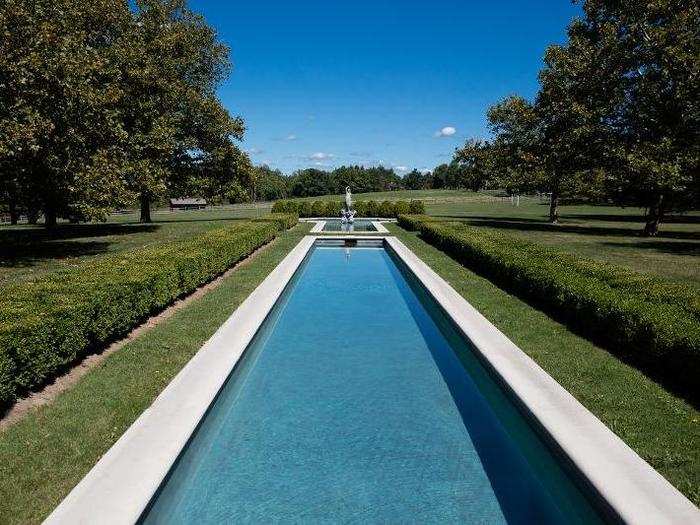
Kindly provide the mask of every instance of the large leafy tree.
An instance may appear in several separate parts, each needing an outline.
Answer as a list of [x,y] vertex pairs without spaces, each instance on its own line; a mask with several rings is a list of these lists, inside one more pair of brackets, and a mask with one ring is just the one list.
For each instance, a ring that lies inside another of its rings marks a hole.
[[522,193],[532,190],[540,190],[543,184],[540,167],[541,162],[537,154],[541,138],[536,111],[532,104],[520,96],[511,96],[489,108],[487,116],[494,138],[490,148],[493,175],[497,184],[512,193]]
[[230,67],[228,48],[218,41],[216,33],[201,16],[188,9],[185,0],[138,0],[131,30],[131,39],[123,51],[124,58],[122,71],[126,92],[122,107],[126,146],[129,157],[129,185],[139,198],[142,222],[150,222],[151,202],[166,191],[169,185],[182,188],[188,175],[201,185],[206,166],[212,167],[212,186],[224,186],[239,173],[242,177],[249,172],[238,168],[245,163],[232,141],[241,139],[244,131],[242,120],[230,117],[215,95],[216,88],[228,74]]
[[279,169],[273,169],[266,165],[255,166],[253,170],[253,175],[255,190],[255,196],[256,200],[271,201],[282,199],[288,196],[288,180]]
[[42,208],[47,226],[54,225],[58,216],[78,218],[102,218],[111,205],[128,197],[124,181],[123,153],[118,145],[122,131],[117,101],[120,97],[118,58],[113,42],[119,41],[127,30],[131,14],[126,4],[119,0],[18,0],[4,3],[0,10],[0,187],[13,210],[20,204]]
[[648,2],[633,2],[613,0],[586,0],[583,4],[585,16],[569,25],[567,45],[550,47],[545,54],[545,66],[539,75],[541,87],[534,101],[530,103],[520,97],[511,97],[491,108],[489,118],[495,137],[493,144],[502,185],[551,191],[550,221],[557,222],[559,197],[568,193],[596,193],[600,187],[601,174],[605,172],[608,195],[623,204],[635,204],[647,207],[648,217],[644,230],[645,235],[655,235],[666,212],[691,206],[699,198],[700,135],[700,7],[698,3],[679,0],[656,0]]
[[494,170],[494,161],[492,149],[489,143],[483,140],[471,139],[466,142],[464,146],[456,151],[454,159],[459,169],[460,176],[459,181],[460,186],[474,191],[478,191],[486,187]]
[[[549,221],[556,224],[559,219],[559,205],[561,197],[581,191],[587,179],[580,174],[591,170],[598,159],[603,142],[600,123],[601,109],[595,97],[595,91],[585,78],[593,64],[598,63],[594,55],[583,56],[572,53],[570,49],[562,46],[550,46],[545,55],[545,66],[539,76],[541,87],[534,101],[530,102],[520,97],[510,97],[489,109],[488,118],[495,135],[493,161],[500,164],[499,171],[503,185],[517,191],[537,190],[550,193]],[[474,148],[467,148],[474,155]]]
[[423,173],[417,169],[413,169],[412,171],[407,174],[403,177],[402,184],[405,189],[413,190],[428,189],[430,186],[430,173]]
[[700,152],[700,5],[697,1],[675,0],[658,0],[643,2],[603,0],[586,0],[583,4],[585,17],[569,27],[571,56],[594,54],[604,59],[605,68],[590,68],[581,79],[581,86],[592,86],[598,101],[605,109],[602,121],[605,125],[608,154],[600,158],[607,161],[604,166],[610,175],[615,197],[623,203],[634,203],[648,208],[648,219],[644,229],[646,235],[655,235],[665,214],[669,211],[686,207],[697,202],[699,186]]
[[290,192],[292,196],[299,197],[318,196],[333,193],[333,187],[330,175],[327,171],[311,168],[296,171],[290,178]]
[[381,166],[371,166],[369,167],[354,165],[352,166],[342,166],[335,169],[331,174],[333,189],[334,193],[343,193],[346,187],[350,186],[353,192],[360,193],[384,191],[389,191],[400,187],[401,181],[397,174],[392,169]]

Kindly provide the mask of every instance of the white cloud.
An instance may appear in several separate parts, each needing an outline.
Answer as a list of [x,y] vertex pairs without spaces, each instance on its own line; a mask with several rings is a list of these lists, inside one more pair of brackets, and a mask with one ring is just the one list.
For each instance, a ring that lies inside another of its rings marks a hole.
[[400,165],[401,166],[397,166],[393,167],[398,171],[401,172],[405,172],[408,171],[408,167]]
[[250,148],[248,151],[248,153],[253,154],[259,154],[263,153],[263,150],[258,148]]
[[435,133],[436,138],[437,137],[449,137],[455,135],[456,132],[456,128],[451,126],[448,126],[444,127]]
[[326,160],[332,159],[334,156],[333,154],[321,152],[318,152],[314,153],[309,156],[309,160],[321,161]]
[[294,134],[289,134],[282,140],[288,141],[292,141],[297,140],[297,136]]

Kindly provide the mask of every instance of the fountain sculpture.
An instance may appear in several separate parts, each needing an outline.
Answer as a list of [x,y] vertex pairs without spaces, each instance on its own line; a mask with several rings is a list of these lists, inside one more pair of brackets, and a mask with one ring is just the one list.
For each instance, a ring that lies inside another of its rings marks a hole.
[[341,224],[352,224],[354,221],[354,217],[357,211],[352,209],[352,198],[350,188],[351,187],[347,186],[345,196],[345,205],[341,212]]

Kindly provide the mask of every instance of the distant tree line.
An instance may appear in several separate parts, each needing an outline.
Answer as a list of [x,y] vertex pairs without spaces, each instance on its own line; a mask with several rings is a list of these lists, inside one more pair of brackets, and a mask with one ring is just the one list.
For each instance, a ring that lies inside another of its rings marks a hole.
[[490,142],[470,141],[457,151],[452,164],[463,167],[475,187],[488,185],[504,188],[513,193],[537,191],[551,193],[549,219],[555,224],[559,217],[559,203],[562,198],[583,196],[647,208],[646,235],[654,236],[667,212],[697,208],[700,188],[700,4],[683,0],[659,0],[652,2],[604,0],[586,0],[582,2],[584,15],[569,24],[567,44],[549,46],[544,57],[545,64],[539,75],[540,88],[533,100],[511,95],[488,110],[488,119],[494,139]]
[[151,203],[167,195],[220,196],[250,185],[250,162],[235,144],[244,134],[243,120],[231,116],[216,97],[216,89],[230,71],[229,49],[219,41],[216,32],[181,0],[15,0],[0,4],[0,203],[15,223],[21,212],[33,223],[42,215],[47,226],[52,227],[60,217],[74,221],[103,219],[110,210],[140,202],[141,220],[149,223]]
[[[309,197],[343,193],[348,185],[354,193],[380,192],[407,189],[417,190],[424,189],[469,189],[477,191],[485,186],[474,178],[479,175],[456,162],[438,166],[432,172],[414,170],[401,177],[393,169],[384,167],[342,166],[329,171],[312,168],[299,170],[288,176],[284,175],[280,170],[273,169],[265,165],[252,168],[253,189],[256,200],[276,200],[293,197]],[[240,200],[251,200],[253,196],[249,193],[237,195]]]

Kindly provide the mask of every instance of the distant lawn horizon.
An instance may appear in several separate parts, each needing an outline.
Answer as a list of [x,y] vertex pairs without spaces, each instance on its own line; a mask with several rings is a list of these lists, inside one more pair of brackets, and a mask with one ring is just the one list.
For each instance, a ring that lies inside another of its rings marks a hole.
[[[700,294],[700,266],[696,259],[700,254],[700,210],[670,216],[661,225],[659,233],[656,237],[642,237],[641,232],[644,222],[644,209],[635,207],[622,207],[604,204],[565,204],[561,206],[560,224],[554,226],[548,222],[548,202],[535,196],[521,196],[519,206],[511,204],[510,199],[496,196],[497,192],[474,192],[466,190],[435,189],[431,190],[403,190],[353,194],[353,200],[400,200],[421,199],[425,204],[427,214],[441,220],[463,222],[472,226],[496,229],[509,234],[597,260],[627,266],[637,271],[655,274],[669,280],[693,286]],[[325,195],[316,197],[303,197],[298,200],[315,201],[341,200],[343,195]]]

